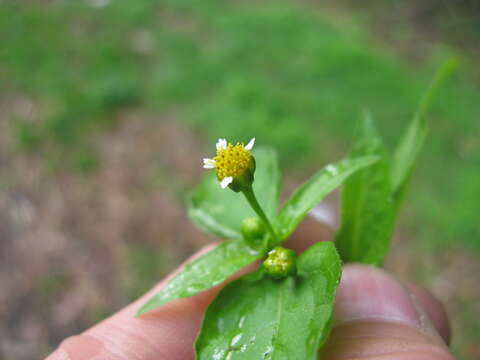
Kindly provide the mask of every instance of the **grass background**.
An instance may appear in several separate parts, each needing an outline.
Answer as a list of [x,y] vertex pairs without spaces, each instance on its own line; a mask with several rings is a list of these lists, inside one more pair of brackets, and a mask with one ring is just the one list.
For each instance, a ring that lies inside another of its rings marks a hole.
[[[301,178],[321,165],[339,158],[348,151],[359,119],[365,109],[372,113],[388,144],[393,148],[409,121],[436,68],[451,56],[462,58],[462,67],[443,89],[429,116],[430,132],[418,166],[401,220],[401,229],[416,240],[410,244],[411,256],[421,258],[422,252],[441,258],[458,248],[473,255],[469,261],[477,262],[480,256],[480,228],[478,221],[480,154],[480,123],[478,117],[479,76],[474,45],[480,31],[462,6],[452,9],[445,7],[412,19],[411,12],[429,6],[393,1],[374,3],[360,10],[346,0],[337,6],[313,2],[276,2],[167,0],[163,1],[90,0],[86,1],[0,2],[0,95],[4,100],[2,106],[9,107],[9,98],[24,96],[33,104],[30,110],[21,112],[4,111],[0,121],[8,123],[2,138],[9,143],[9,157],[32,159],[53,178],[59,173],[81,178],[94,178],[104,165],[98,145],[99,136],[110,133],[120,126],[122,115],[132,109],[150,114],[150,120],[143,119],[152,129],[167,118],[193,134],[195,139],[210,144],[219,137],[246,141],[254,135],[259,143],[271,144],[279,150],[283,168],[294,178]],[[128,299],[138,295],[156,279],[164,263],[150,247],[141,243],[128,246],[126,262],[132,265],[126,290]],[[478,325],[469,322],[455,346],[458,356],[470,355]],[[70,287],[62,272],[49,275],[38,286],[54,298],[59,290]],[[184,188],[168,186],[168,169],[160,166],[159,175],[151,177],[155,187],[169,190],[177,199]],[[416,269],[416,276],[428,283],[442,267],[433,260],[434,266]],[[392,26],[388,21],[392,12],[400,14]],[[16,182],[4,174],[0,175],[4,183]],[[54,345],[58,338],[46,340],[46,347]],[[106,307],[98,313],[109,313],[113,310]],[[472,310],[462,316],[469,319]]]

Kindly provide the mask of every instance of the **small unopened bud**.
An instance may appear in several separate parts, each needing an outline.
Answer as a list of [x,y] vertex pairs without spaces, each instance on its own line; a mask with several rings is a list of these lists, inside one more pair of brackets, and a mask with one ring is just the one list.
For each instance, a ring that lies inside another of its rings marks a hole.
[[296,253],[292,250],[281,247],[276,247],[268,253],[268,258],[264,261],[263,265],[269,275],[276,279],[284,278],[288,276],[295,275],[297,271],[296,264]]
[[263,240],[266,233],[266,229],[264,223],[260,218],[256,217],[245,218],[242,222],[241,227],[241,232],[245,240],[249,245],[254,246],[258,246]]

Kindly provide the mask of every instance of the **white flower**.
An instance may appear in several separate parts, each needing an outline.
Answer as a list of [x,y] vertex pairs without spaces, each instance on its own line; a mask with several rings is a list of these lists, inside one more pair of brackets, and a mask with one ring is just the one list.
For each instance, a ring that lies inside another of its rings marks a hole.
[[240,177],[249,169],[254,168],[254,163],[252,159],[251,151],[255,142],[255,138],[252,138],[247,145],[243,145],[243,143],[238,143],[235,145],[227,143],[226,139],[219,139],[216,144],[216,155],[213,159],[207,158],[203,158],[203,167],[207,169],[215,169],[222,188],[228,187],[235,179]]

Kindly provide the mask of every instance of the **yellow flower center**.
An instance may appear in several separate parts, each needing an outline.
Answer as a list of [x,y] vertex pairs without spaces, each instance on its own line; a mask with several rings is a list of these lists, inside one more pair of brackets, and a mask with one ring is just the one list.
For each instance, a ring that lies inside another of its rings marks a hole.
[[226,149],[221,149],[217,151],[217,155],[213,158],[215,161],[215,167],[218,178],[221,180],[226,177],[230,176],[235,177],[242,175],[249,166],[252,157],[250,151],[245,149],[243,143],[237,143],[235,146],[229,143]]

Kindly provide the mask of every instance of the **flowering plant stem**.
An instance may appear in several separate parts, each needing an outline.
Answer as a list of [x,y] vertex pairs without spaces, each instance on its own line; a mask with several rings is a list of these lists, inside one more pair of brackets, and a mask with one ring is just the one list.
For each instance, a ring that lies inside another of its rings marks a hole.
[[264,223],[271,235],[273,241],[277,241],[277,236],[271,224],[263,210],[258,202],[256,197],[254,193],[252,185],[250,184],[242,189],[242,192],[246,198],[250,205],[259,217]]

